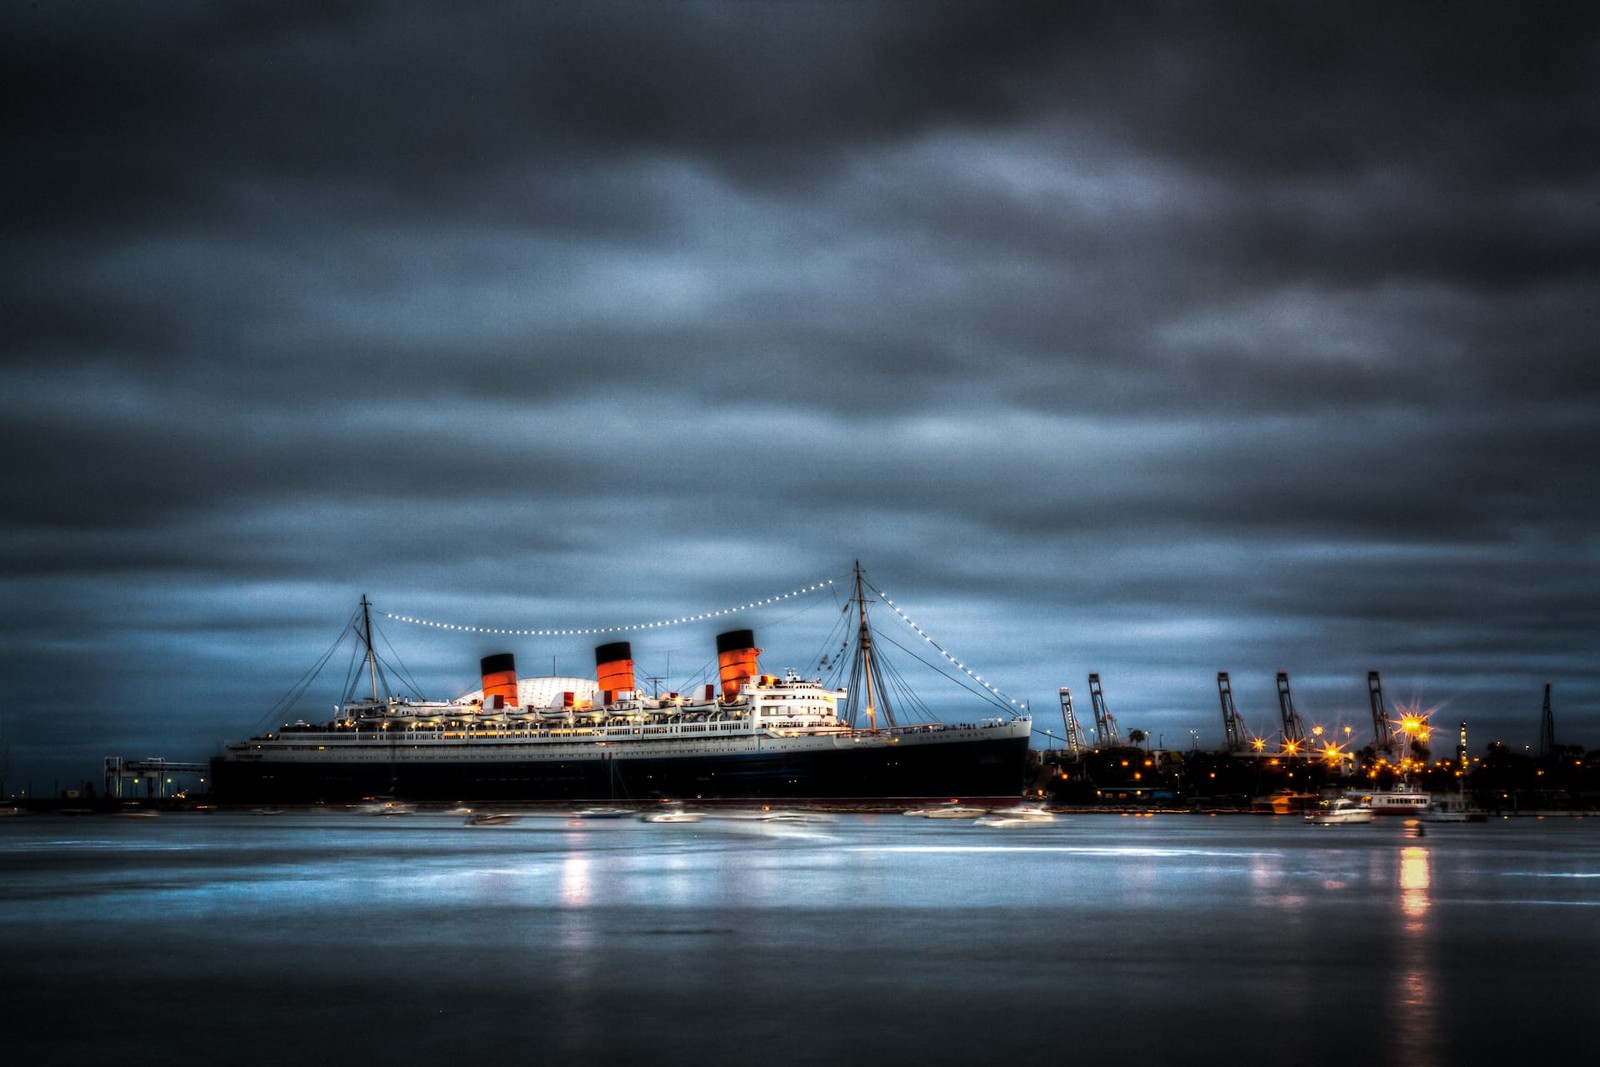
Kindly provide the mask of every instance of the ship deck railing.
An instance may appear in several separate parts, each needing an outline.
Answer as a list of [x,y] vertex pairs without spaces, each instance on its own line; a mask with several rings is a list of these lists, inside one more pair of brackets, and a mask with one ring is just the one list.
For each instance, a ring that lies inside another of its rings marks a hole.
[[400,725],[378,728],[368,725],[327,730],[297,730],[270,736],[264,740],[301,742],[311,744],[366,744],[391,739],[398,741],[439,741],[533,739],[555,740],[624,737],[671,737],[690,735],[752,732],[749,720],[720,721],[661,724],[635,724],[603,726],[482,726],[471,728]]
[[[527,740],[548,741],[694,737],[708,735],[762,733],[775,736],[796,736],[802,734],[850,733],[849,726],[841,722],[762,718],[756,726],[747,718],[693,722],[586,725],[515,724],[438,727],[409,724],[375,725],[370,722],[330,729],[298,727],[262,738],[252,738],[251,742],[293,743],[296,747],[365,746],[389,740],[395,743]],[[975,723],[921,723],[879,727],[874,733],[882,735],[905,735],[956,729],[978,729],[1004,725],[1003,720],[986,720]]]

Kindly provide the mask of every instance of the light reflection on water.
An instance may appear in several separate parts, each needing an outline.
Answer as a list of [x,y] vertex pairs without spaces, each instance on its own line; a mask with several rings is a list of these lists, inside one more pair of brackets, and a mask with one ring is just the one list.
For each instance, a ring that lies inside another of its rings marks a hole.
[[920,1064],[1050,1060],[1065,1042],[1087,1062],[1214,1063],[1520,1063],[1592,1006],[1587,977],[1600,941],[1600,820],[1442,828],[1421,842],[1394,824],[1317,830],[1274,818],[1118,820],[1084,816],[1004,830],[887,816],[844,816],[827,825],[579,823],[535,818],[485,832],[437,815],[385,820],[300,813],[269,820],[227,815],[76,821],[69,832],[46,816],[0,824],[0,949],[34,1063],[93,1061],[143,1038],[205,1045],[292,1003],[294,1026],[263,1033],[234,1062],[305,1061],[287,1041],[311,1041],[320,1059],[565,1057],[569,1061],[688,1063],[755,1057],[771,1064],[917,1060]]
[[573,852],[566,855],[560,862],[561,880],[560,901],[565,907],[580,907],[591,903],[590,880],[592,863],[589,856],[581,852]]
[[1430,851],[1427,847],[1407,846],[1400,850],[1398,876],[1399,908],[1404,920],[1398,956],[1399,964],[1394,998],[1396,1002],[1397,1045],[1411,1062],[1432,1062],[1436,1057],[1437,1040],[1435,1032],[1437,999],[1432,980],[1431,951],[1427,924],[1432,880]]
[[1421,933],[1424,929],[1422,921],[1429,906],[1428,892],[1431,884],[1430,865],[1430,854],[1426,848],[1411,846],[1400,850],[1399,884],[1401,891],[1401,909],[1410,921],[1406,930],[1411,933]]

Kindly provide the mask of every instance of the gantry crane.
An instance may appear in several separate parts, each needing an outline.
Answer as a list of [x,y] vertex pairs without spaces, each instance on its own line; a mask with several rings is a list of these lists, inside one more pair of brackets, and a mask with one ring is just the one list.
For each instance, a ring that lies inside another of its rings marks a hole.
[[1088,746],[1085,743],[1081,728],[1075,713],[1069,688],[1061,687],[1059,691],[1066,736],[1066,746],[1073,759],[1081,759]]
[[1280,671],[1277,675],[1277,684],[1283,728],[1281,747],[1285,752],[1297,752],[1306,740],[1306,734],[1304,726],[1293,706],[1288,676],[1286,672]]
[[1106,707],[1098,673],[1089,673],[1088,681],[1096,724],[1097,740],[1098,747],[1110,747],[1121,743],[1121,736],[1115,719]]
[[1544,688],[1539,746],[1539,756],[1548,758],[1557,754],[1551,699],[1551,683],[1546,682]]
[[1368,686],[1374,732],[1374,748],[1376,752],[1393,756],[1396,742],[1393,726],[1386,709],[1379,671],[1373,670],[1368,672]]
[[1231,753],[1242,753],[1247,750],[1249,739],[1249,732],[1243,723],[1237,711],[1233,697],[1228,672],[1218,671],[1217,681],[1224,725],[1227,751]]

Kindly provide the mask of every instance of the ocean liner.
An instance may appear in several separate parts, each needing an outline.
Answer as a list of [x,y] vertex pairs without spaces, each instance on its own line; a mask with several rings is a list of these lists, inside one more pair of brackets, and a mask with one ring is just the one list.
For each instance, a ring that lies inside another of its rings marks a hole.
[[247,741],[225,742],[211,764],[214,794],[222,803],[339,803],[375,796],[414,801],[649,801],[677,799],[861,803],[959,799],[992,804],[1016,802],[1020,795],[1032,720],[1009,712],[963,723],[897,721],[869,622],[862,575],[856,567],[848,686],[836,689],[787,669],[782,677],[761,673],[753,630],[732,630],[716,636],[719,688],[706,684],[689,693],[643,694],[636,685],[630,643],[614,641],[595,648],[595,679],[518,679],[510,652],[481,659],[482,691],[453,701],[423,701],[380,695],[380,672],[367,599],[350,627],[362,643],[371,695],[337,705],[335,720],[318,725],[299,720]]

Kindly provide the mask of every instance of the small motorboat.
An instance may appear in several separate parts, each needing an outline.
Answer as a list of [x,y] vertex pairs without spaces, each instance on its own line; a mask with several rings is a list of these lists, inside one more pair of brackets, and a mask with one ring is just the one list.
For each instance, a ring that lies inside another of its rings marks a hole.
[[396,816],[413,814],[416,809],[412,804],[391,799],[372,799],[361,804],[357,807],[357,811],[362,814],[380,816]]
[[1472,806],[1464,796],[1457,794],[1433,798],[1427,808],[1419,812],[1419,818],[1425,822],[1438,823],[1453,823],[1486,822],[1489,814],[1482,809]]
[[821,823],[834,821],[833,816],[820,812],[785,810],[764,810],[756,817],[761,821],[769,823]]
[[1055,814],[1042,808],[1026,805],[1019,805],[1011,808],[992,809],[990,814],[1010,819],[1033,823],[1053,822],[1056,818]]
[[514,823],[518,820],[519,816],[511,813],[497,812],[485,812],[470,814],[463,824],[469,826],[502,826]]
[[704,814],[700,812],[677,809],[650,811],[643,813],[639,816],[640,821],[648,823],[698,823],[704,818]]
[[1338,798],[1333,800],[1321,801],[1304,816],[1306,822],[1313,825],[1335,825],[1372,823],[1376,814],[1368,807],[1348,798]]
[[572,814],[572,818],[583,819],[620,819],[634,814],[631,810],[622,808],[604,807],[591,807],[578,810]]
[[987,809],[960,805],[952,802],[934,807],[910,810],[903,813],[909,816],[919,816],[931,819],[976,819],[989,813]]

